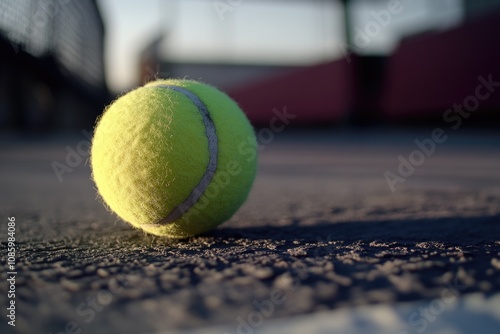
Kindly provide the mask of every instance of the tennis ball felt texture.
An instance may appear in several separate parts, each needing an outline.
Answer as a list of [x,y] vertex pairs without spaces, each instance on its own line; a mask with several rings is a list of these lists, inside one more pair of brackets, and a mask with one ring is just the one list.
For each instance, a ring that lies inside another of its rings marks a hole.
[[253,130],[245,115],[234,101],[225,94],[212,86],[189,80],[157,80],[121,96],[108,107],[98,121],[95,129],[91,150],[92,177],[105,204],[121,218],[134,226],[152,234],[174,238],[183,238],[206,232],[229,219],[246,200],[256,174],[257,144]]

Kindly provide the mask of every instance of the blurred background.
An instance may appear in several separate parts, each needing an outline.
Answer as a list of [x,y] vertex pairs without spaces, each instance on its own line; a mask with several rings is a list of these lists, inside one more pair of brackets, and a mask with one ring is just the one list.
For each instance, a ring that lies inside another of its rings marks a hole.
[[[155,78],[179,77],[201,80],[226,90],[244,109],[255,126],[267,126],[274,115],[272,110],[285,108],[295,115],[294,125],[334,125],[343,126],[418,123],[442,119],[444,111],[473,93],[479,76],[500,78],[500,0],[393,0],[272,0],[155,0],[17,1],[1,0],[0,5],[0,125],[2,132],[42,132],[79,131],[92,128],[96,118],[115,96]],[[493,125],[500,106],[500,94],[494,94],[482,103],[469,124]]]

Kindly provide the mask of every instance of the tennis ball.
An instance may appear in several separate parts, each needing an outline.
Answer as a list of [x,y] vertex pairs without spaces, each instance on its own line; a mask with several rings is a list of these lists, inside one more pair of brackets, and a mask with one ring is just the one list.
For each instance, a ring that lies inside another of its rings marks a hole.
[[206,232],[229,219],[246,200],[256,174],[257,144],[253,130],[247,118],[235,102],[225,94],[212,86],[190,80],[158,80],[129,92],[115,100],[105,111],[98,121],[94,133],[90,159],[93,179],[105,204],[121,218],[135,227],[156,235],[174,238],[183,238]]

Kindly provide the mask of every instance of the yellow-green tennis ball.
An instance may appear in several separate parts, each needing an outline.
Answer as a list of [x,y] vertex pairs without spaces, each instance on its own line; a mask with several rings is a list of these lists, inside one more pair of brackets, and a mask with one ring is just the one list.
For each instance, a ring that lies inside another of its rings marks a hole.
[[225,94],[212,86],[189,80],[159,80],[134,90],[120,97],[109,106],[99,120],[95,129],[91,152],[92,175],[102,199],[117,215],[134,226],[152,234],[177,238],[193,236],[207,231],[229,219],[246,199],[256,174],[257,144],[253,130],[245,115],[234,101]]

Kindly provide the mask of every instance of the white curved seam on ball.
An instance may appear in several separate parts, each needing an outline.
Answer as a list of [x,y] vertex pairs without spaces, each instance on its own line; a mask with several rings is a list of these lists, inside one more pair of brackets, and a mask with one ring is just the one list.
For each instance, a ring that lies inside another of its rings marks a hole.
[[218,138],[216,132],[215,126],[206,106],[193,92],[181,87],[169,85],[156,85],[148,87],[157,88],[155,87],[170,89],[180,93],[187,97],[197,108],[202,118],[208,143],[209,157],[209,161],[204,174],[197,185],[186,199],[171,211],[169,215],[150,225],[164,225],[172,223],[177,220],[193,206],[197,203],[208,187],[216,171],[218,163]]

